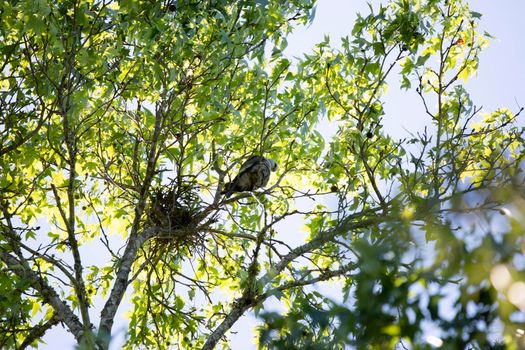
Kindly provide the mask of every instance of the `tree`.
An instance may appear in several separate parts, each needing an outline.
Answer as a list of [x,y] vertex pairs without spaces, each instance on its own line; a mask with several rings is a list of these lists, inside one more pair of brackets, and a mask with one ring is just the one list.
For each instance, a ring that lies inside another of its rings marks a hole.
[[[81,348],[108,349],[117,311],[126,297],[132,303],[126,348],[214,348],[218,343],[227,346],[228,332],[241,316],[253,310],[261,319],[259,347],[314,348],[425,346],[425,322],[441,327],[441,341],[451,348],[516,347],[520,318],[525,310],[523,272],[523,129],[518,126],[519,111],[504,109],[482,116],[461,84],[476,72],[479,53],[489,39],[475,30],[481,16],[459,0],[393,1],[360,17],[339,51],[325,41],[301,59],[291,60],[283,56],[287,35],[295,25],[310,21],[314,12],[314,1],[110,1],[62,0],[54,1],[6,1],[1,4],[1,71],[0,284],[1,348],[36,347],[47,330],[60,325],[72,333]],[[417,92],[430,127],[397,141],[383,127],[385,94],[398,73],[402,88]],[[245,159],[255,154],[278,160],[279,168],[264,191],[248,192],[225,198],[219,194]],[[311,286],[330,280],[340,285],[344,303],[336,303]],[[338,123],[338,133],[327,140],[315,129],[320,122]],[[285,314],[265,311],[269,301],[289,306]],[[442,306],[450,287],[459,293],[448,310]],[[306,236],[285,227],[304,222]],[[504,325],[494,338],[490,332],[497,323]]]

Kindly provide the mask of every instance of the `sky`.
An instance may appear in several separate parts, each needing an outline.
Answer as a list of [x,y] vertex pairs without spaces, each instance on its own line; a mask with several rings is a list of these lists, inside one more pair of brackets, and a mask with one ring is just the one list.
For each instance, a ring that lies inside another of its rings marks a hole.
[[[470,0],[471,9],[483,14],[479,29],[488,32],[496,37],[481,55],[477,76],[471,79],[466,85],[476,106],[483,106],[483,111],[489,112],[501,107],[508,107],[515,111],[525,104],[525,22],[522,17],[525,12],[525,0]],[[316,16],[312,24],[307,27],[297,28],[288,39],[289,45],[285,54],[291,57],[301,55],[310,51],[315,44],[323,40],[324,36],[329,34],[334,44],[339,43],[339,38],[350,34],[357,11],[366,14],[368,10],[367,2],[363,0],[321,0],[317,2]],[[385,113],[385,131],[401,137],[406,133],[406,129],[422,128],[425,123],[423,117],[409,107],[411,102],[418,103],[415,93],[390,89],[386,98]],[[256,320],[251,316],[245,316],[234,326],[231,347],[235,349],[255,349],[252,330]],[[39,347],[41,349],[73,349],[73,337],[58,326],[56,327],[43,338],[48,343]],[[121,322],[116,324],[115,330],[122,337],[126,326]],[[331,125],[321,125],[323,129],[330,131]],[[119,349],[121,345],[113,343],[111,349]],[[525,125],[522,115],[518,122]],[[371,4],[376,5],[381,1],[373,0]]]
[[[487,32],[496,37],[482,54],[480,60],[480,65],[477,76],[467,83],[467,88],[471,93],[474,100],[479,100],[482,105],[489,109],[494,109],[501,106],[516,106],[515,97],[521,104],[525,104],[525,87],[523,83],[525,76],[525,22],[523,18],[525,11],[525,1],[521,0],[470,0],[471,10],[482,13],[479,29]],[[333,43],[337,43],[339,38],[350,34],[357,12],[366,14],[368,10],[367,2],[363,0],[321,0],[317,2],[316,16],[311,26],[296,29],[292,36],[288,40],[287,54],[298,56],[310,50],[317,43],[323,40],[325,35],[329,34]],[[385,1],[372,0],[373,6]]]
[[[525,1],[521,0],[469,0],[471,10],[482,13],[479,32],[485,31],[496,37],[480,57],[480,64],[477,75],[467,82],[466,86],[475,105],[483,107],[482,112],[489,112],[501,107],[508,107],[517,112],[519,105],[525,105],[525,36],[525,22],[522,17],[525,12]],[[298,28],[288,40],[289,45],[285,53],[290,56],[299,56],[309,51],[328,34],[333,44],[338,44],[340,37],[350,35],[357,13],[367,14],[369,10],[366,0],[321,0],[317,2],[316,17],[309,27]],[[421,109],[411,108],[407,114],[407,101],[420,107],[419,98],[414,91],[404,91],[391,88],[386,98],[385,108],[386,112],[384,120],[387,132],[400,137],[405,136],[404,129],[423,128],[426,123],[426,118],[419,114]],[[371,4],[375,7],[387,1],[372,0]],[[525,123],[522,116],[521,122]]]

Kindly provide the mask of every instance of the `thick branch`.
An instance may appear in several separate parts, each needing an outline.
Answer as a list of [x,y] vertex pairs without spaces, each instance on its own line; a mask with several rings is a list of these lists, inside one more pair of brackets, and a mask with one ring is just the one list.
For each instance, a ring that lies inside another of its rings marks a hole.
[[243,296],[235,301],[232,308],[226,317],[223,321],[212,333],[208,338],[202,350],[212,350],[224,335],[235,323],[244,313],[247,310],[258,302],[252,299],[251,295],[249,294],[247,290]]
[[0,250],[0,258],[7,266],[10,270],[22,279],[27,280],[31,286],[33,288],[38,291],[45,302],[52,306],[61,322],[65,323],[68,328],[80,344],[83,339],[84,335],[84,329],[83,325],[67,304],[62,300],[60,298],[58,294],[47,282],[44,278],[34,271],[25,263],[20,261],[12,256],[4,250]]
[[[58,208],[64,222],[68,236],[68,241],[74,260],[74,289],[78,300],[82,318],[86,332],[91,332],[91,324],[88,309],[89,305],[87,298],[85,284],[83,278],[83,272],[82,263],[79,250],[78,243],[75,236],[75,224],[74,191],[75,172],[71,169],[68,188],[68,200],[69,214],[66,213],[61,202],[57,187],[52,183],[52,188]],[[75,163],[72,159],[70,168],[74,168]]]
[[153,236],[159,230],[156,228],[149,228],[139,234],[139,229],[143,212],[146,205],[147,193],[149,189],[155,172],[155,168],[159,153],[159,147],[164,111],[162,106],[156,113],[155,126],[151,143],[151,147],[148,154],[146,173],[140,191],[140,196],[137,204],[135,208],[135,216],[128,241],[123,255],[120,261],[120,266],[117,272],[114,284],[109,297],[101,313],[98,336],[102,348],[107,349],[116,312],[121,302],[130,280],[129,275],[131,271],[132,265],[136,258],[137,252],[144,242]]
[[[314,239],[292,250],[281,259],[273,268],[272,274],[278,273],[285,269],[288,264],[297,258],[303,255],[321,247],[326,243],[332,240],[336,237],[354,230],[367,227],[380,221],[389,220],[382,217],[374,217],[358,221],[354,221],[356,215],[352,215],[333,230],[320,232]],[[233,325],[244,313],[248,309],[260,303],[270,296],[270,292],[255,297],[250,289],[246,289],[242,297],[235,301],[232,308],[223,321],[212,333],[208,338],[202,350],[210,350],[214,348],[218,342]],[[307,281],[313,283],[328,279],[334,276],[339,275],[353,268],[351,264],[335,271],[323,273],[320,277]],[[271,279],[267,273],[258,280],[262,283],[268,283]],[[294,285],[288,285],[289,289]],[[358,213],[362,216],[365,213]],[[301,282],[296,285],[301,285]]]
[[332,230],[320,232],[315,238],[308,242],[291,250],[288,254],[284,255],[282,259],[273,267],[274,273],[283,271],[290,262],[306,253],[312,252],[313,250],[318,249],[323,245],[336,237],[354,230],[367,227],[373,224],[377,224],[378,222],[388,220],[380,217],[373,217],[368,219],[354,222],[355,221],[347,220]]
[[47,331],[60,322],[60,319],[55,312],[48,321],[41,325],[34,326],[22,343],[17,349],[22,350],[28,347],[37,340],[42,338]]
[[153,227],[145,230],[140,234],[130,238],[120,262],[120,267],[117,273],[116,281],[109,297],[101,313],[101,320],[100,322],[98,338],[103,340],[105,345],[109,345],[109,338],[113,324],[115,315],[122,298],[127,288],[129,281],[129,275],[131,271],[132,265],[136,258],[137,253],[140,247],[149,239],[159,232],[159,228]]

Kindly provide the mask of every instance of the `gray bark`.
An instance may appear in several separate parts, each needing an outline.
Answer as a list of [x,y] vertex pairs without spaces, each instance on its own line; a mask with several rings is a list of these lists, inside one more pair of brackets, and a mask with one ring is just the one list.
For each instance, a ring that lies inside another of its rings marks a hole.
[[7,266],[11,271],[21,278],[29,281],[31,287],[38,291],[44,301],[53,307],[57,316],[68,328],[74,336],[79,344],[82,342],[84,337],[84,326],[66,303],[60,298],[58,294],[47,282],[44,278],[34,271],[31,268],[8,253],[0,250],[0,258]]

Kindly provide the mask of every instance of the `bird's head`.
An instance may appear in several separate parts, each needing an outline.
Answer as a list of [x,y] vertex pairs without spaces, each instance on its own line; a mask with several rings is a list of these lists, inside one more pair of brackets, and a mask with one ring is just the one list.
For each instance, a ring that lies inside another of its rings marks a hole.
[[272,171],[276,171],[278,167],[277,163],[276,161],[272,159],[268,159],[268,162],[270,166],[270,170]]

